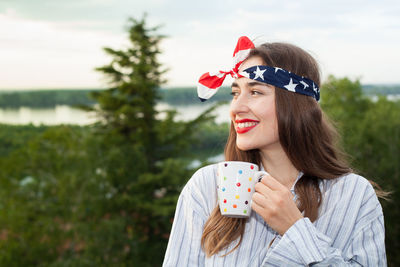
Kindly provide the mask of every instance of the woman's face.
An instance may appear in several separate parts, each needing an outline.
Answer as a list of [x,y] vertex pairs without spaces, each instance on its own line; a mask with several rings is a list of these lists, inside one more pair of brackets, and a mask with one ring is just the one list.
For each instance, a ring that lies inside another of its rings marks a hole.
[[[232,90],[233,98],[230,107],[230,115],[231,119],[234,124],[237,135],[236,146],[242,150],[261,149],[259,150],[269,149],[279,145],[279,139],[275,107],[275,87],[271,85],[243,77],[235,80],[232,86]],[[256,65],[264,65],[263,61],[258,57],[251,57],[244,61],[239,70],[239,72]]]

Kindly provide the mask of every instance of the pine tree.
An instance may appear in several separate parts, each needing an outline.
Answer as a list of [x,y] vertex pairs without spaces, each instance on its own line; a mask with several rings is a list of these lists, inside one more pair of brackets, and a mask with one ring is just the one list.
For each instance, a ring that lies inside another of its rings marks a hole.
[[[188,122],[176,121],[174,109],[159,113],[155,107],[160,98],[160,86],[166,81],[161,77],[165,72],[157,58],[160,53],[159,45],[164,36],[157,34],[159,27],[148,28],[144,18],[140,20],[129,19],[129,36],[130,46],[120,50],[105,48],[105,52],[113,58],[110,64],[96,69],[101,72],[109,79],[110,89],[95,93],[94,97],[98,103],[96,110],[101,120],[96,126],[97,131],[104,138],[102,151],[99,162],[113,190],[106,206],[107,218],[114,218],[121,232],[103,227],[103,234],[107,235],[108,248],[116,253],[110,253],[124,262],[132,262],[134,266],[161,265],[166,246],[177,199],[180,191],[192,172],[187,166],[190,162],[190,146],[193,141],[193,134],[203,122],[208,121],[214,117],[209,115],[213,108],[205,112],[197,118]],[[104,254],[99,247],[98,252]]]

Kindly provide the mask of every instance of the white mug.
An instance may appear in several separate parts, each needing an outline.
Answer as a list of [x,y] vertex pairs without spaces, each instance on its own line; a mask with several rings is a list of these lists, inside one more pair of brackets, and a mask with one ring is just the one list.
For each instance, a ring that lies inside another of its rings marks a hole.
[[217,180],[218,201],[221,214],[225,216],[237,218],[246,218],[250,216],[251,212],[251,203],[255,185],[261,176],[268,174],[266,171],[259,171],[259,167],[255,164],[247,162],[237,161],[226,161],[218,163]]

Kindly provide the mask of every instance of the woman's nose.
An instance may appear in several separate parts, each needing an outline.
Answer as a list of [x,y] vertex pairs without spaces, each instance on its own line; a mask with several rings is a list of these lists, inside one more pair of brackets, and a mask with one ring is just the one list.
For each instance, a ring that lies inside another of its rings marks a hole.
[[244,113],[249,111],[248,100],[245,95],[242,94],[233,99],[230,106],[230,111],[235,114],[238,113]]

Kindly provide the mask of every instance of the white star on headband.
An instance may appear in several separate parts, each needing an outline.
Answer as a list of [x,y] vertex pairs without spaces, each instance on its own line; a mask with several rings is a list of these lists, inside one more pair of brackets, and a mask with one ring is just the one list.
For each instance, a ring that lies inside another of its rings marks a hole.
[[243,76],[247,78],[250,78],[250,73],[246,71],[242,71],[244,72],[239,72],[239,75]]
[[296,92],[295,89],[295,88],[298,84],[293,83],[293,81],[291,77],[289,83],[290,84],[283,86],[290,91],[295,92]]
[[281,68],[277,67],[275,67],[275,72],[276,74],[278,70],[285,71]]
[[300,83],[304,86],[303,90],[304,89],[310,86],[303,81],[300,81]]
[[255,75],[254,79],[261,78],[263,80],[264,80],[263,73],[267,70],[265,69],[261,71],[258,66],[257,67],[256,71],[253,72]]
[[313,81],[313,89],[315,93],[318,93],[319,90],[320,89],[316,87]]

